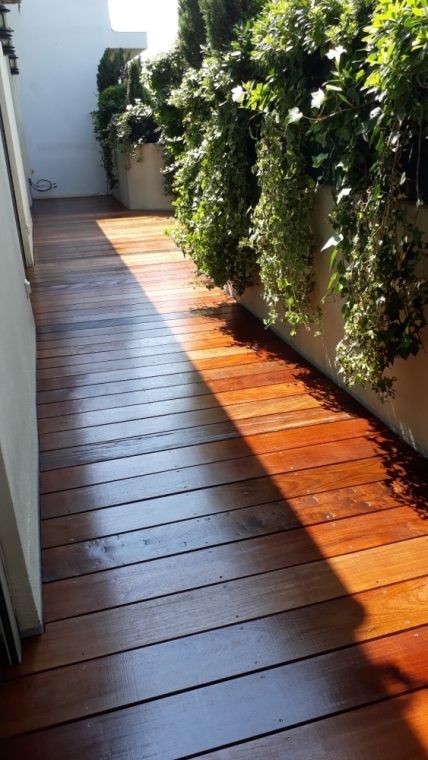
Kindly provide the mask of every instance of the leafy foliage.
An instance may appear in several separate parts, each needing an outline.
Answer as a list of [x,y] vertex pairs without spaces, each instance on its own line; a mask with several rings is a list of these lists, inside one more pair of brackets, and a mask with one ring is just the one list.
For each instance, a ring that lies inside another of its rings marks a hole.
[[128,104],[133,105],[140,101],[148,101],[148,93],[142,82],[142,66],[140,58],[135,58],[130,63],[127,72],[127,98]]
[[123,49],[115,50],[107,48],[104,52],[97,69],[97,87],[99,95],[110,86],[114,86],[123,82],[125,78],[125,73],[126,65],[129,59],[125,54]]
[[[330,218],[335,233],[326,248],[331,247],[331,279],[325,298],[341,298],[345,334],[337,349],[337,365],[347,384],[369,384],[383,400],[395,392],[390,370],[397,358],[405,359],[421,350],[428,302],[428,244],[418,225],[419,206],[428,195],[426,171],[428,164],[428,0],[253,0],[193,0],[192,7],[205,28],[205,48],[200,25],[197,49],[180,48],[157,61],[149,75],[153,104],[167,158],[167,167],[177,199],[177,242],[195,261],[199,272],[220,286],[230,279],[239,293],[252,281],[253,272],[259,270],[269,311],[269,323],[281,318],[293,327],[320,325],[321,311],[313,296],[315,243],[309,222],[317,188],[323,183],[331,185],[335,206]],[[187,1],[182,0],[180,36],[185,37]]]
[[[427,136],[427,106],[425,92],[428,70],[426,41],[428,33],[428,8],[424,0],[406,0],[394,4],[381,0],[373,13],[370,25],[362,30],[364,49],[358,36],[354,45],[336,54],[325,92],[324,111],[314,124],[313,131],[330,147],[331,155],[342,156],[333,173],[336,206],[331,218],[341,242],[333,251],[332,265],[338,258],[330,289],[345,298],[343,309],[345,335],[337,350],[337,363],[347,383],[368,383],[383,398],[393,394],[393,379],[386,371],[397,358],[407,359],[410,354],[416,355],[423,346],[421,332],[426,323],[425,308],[428,302],[428,286],[426,278],[428,247],[417,224],[418,206],[422,203],[419,178],[422,149]],[[415,211],[402,203],[412,197],[416,199]],[[328,127],[322,126],[322,119],[327,119]],[[338,127],[342,137],[337,141]]]
[[178,161],[174,187],[178,197],[175,205],[179,224],[174,236],[184,253],[191,256],[196,264],[199,275],[206,275],[213,284],[222,285],[231,280],[239,294],[252,280],[256,258],[254,250],[248,243],[251,220],[251,208],[255,198],[255,185],[250,166],[254,160],[254,145],[249,132],[250,115],[232,97],[233,86],[240,79],[239,74],[243,64],[241,56],[233,53],[220,59],[214,56],[206,59],[200,71],[189,69],[171,102],[182,110],[184,127],[183,152]]
[[98,107],[92,114],[95,135],[101,146],[102,163],[111,189],[117,186],[115,151],[122,153],[126,169],[130,167],[130,159],[143,144],[149,142],[158,142],[159,132],[153,113],[149,87],[144,84],[142,68],[140,60],[136,59],[122,68],[118,63],[124,61],[123,50],[121,56],[111,58],[108,48],[101,59],[99,70],[104,71],[106,61],[116,60],[116,74],[121,82],[109,86],[98,95]]
[[173,184],[177,162],[183,152],[183,139],[184,129],[183,120],[184,114],[182,108],[172,103],[171,98],[173,91],[180,86],[186,67],[181,47],[177,45],[168,52],[148,61],[146,65],[146,82],[150,92],[150,98],[154,117],[159,126],[159,141],[162,147],[165,165],[164,172],[164,190],[167,195],[173,194]]
[[102,161],[108,180],[110,187],[114,188],[117,184],[115,169],[114,156],[112,146],[112,140],[111,123],[114,118],[125,110],[127,102],[127,89],[125,84],[116,84],[108,87],[98,96],[98,108],[92,114],[95,135],[100,144]]
[[181,54],[188,65],[194,68],[198,68],[202,65],[203,55],[202,47],[206,44],[206,33],[204,20],[200,8],[199,0],[179,0],[179,15],[178,46]]
[[226,50],[235,36],[235,26],[240,22],[257,12],[261,4],[255,0],[199,0],[201,11],[205,25],[207,41],[212,51],[219,51]]

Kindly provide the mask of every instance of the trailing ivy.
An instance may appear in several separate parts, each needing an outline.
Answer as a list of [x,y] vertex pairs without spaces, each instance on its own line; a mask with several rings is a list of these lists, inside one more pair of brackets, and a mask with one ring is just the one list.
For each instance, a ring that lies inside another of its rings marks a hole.
[[382,0],[373,12],[372,3],[345,1],[334,3],[273,0],[253,25],[254,57],[260,66],[258,79],[247,84],[247,107],[264,111],[257,169],[261,190],[260,202],[255,211],[253,239],[258,249],[265,297],[269,306],[269,322],[281,317],[292,325],[307,324],[318,317],[319,311],[312,311],[310,293],[313,282],[312,255],[313,249],[308,218],[313,199],[314,181],[331,183],[336,204],[331,219],[336,233],[331,264],[334,269],[328,294],[338,293],[343,299],[344,337],[337,349],[337,364],[347,384],[368,384],[383,398],[393,394],[393,381],[388,372],[396,358],[405,358],[421,349],[428,294],[426,275],[427,244],[403,201],[413,197],[420,204],[420,163],[427,135],[425,90],[428,73],[426,49],[428,10],[425,0],[406,0],[395,4]]
[[159,141],[162,148],[164,160],[164,190],[167,195],[173,195],[173,184],[177,163],[184,150],[183,144],[184,126],[183,121],[184,113],[182,108],[171,102],[172,92],[180,86],[186,69],[186,65],[181,45],[176,45],[169,51],[146,62],[146,83],[150,91],[150,99],[154,117],[159,127]]
[[234,92],[246,66],[245,58],[239,50],[222,57],[212,56],[207,58],[199,71],[189,69],[171,101],[184,115],[183,153],[178,162],[173,186],[178,198],[175,203],[178,225],[174,232],[174,238],[185,254],[191,256],[196,263],[198,275],[205,275],[212,284],[221,286],[230,281],[239,294],[252,282],[256,261],[255,250],[248,244],[252,207],[255,201],[255,184],[251,169],[255,157],[253,140],[250,133],[250,114],[240,107]]
[[[331,279],[326,296],[341,298],[345,334],[337,349],[337,365],[346,383],[368,384],[384,399],[395,392],[390,371],[396,359],[416,355],[422,347],[422,331],[426,324],[428,251],[427,242],[418,226],[418,208],[427,196],[428,136],[428,0],[318,0],[181,0],[179,43],[174,50],[149,65],[150,104],[158,122],[169,184],[176,196],[177,227],[174,236],[184,252],[195,260],[199,273],[218,286],[230,281],[240,294],[259,270],[269,311],[268,321],[286,320],[294,333],[299,325],[320,327],[321,308],[313,299],[315,243],[309,222],[318,186],[329,184],[336,204],[330,218],[335,233],[325,248],[331,248]],[[124,126],[131,117],[121,116],[114,123]]]
[[[397,358],[407,359],[410,354],[416,355],[422,347],[422,330],[426,323],[426,306],[428,302],[427,265],[428,245],[417,225],[417,208],[421,204],[420,169],[424,149],[426,167],[426,149],[428,105],[426,100],[428,19],[428,5],[422,0],[407,0],[393,4],[382,0],[375,9],[370,25],[363,30],[365,49],[360,45],[337,47],[333,57],[334,67],[324,91],[325,98],[323,112],[312,126],[316,136],[323,139],[337,162],[333,176],[336,206],[330,218],[337,233],[331,264],[337,262],[329,290],[343,296],[344,337],[337,349],[337,364],[348,385],[368,383],[383,399],[393,394],[394,378],[387,371]],[[411,197],[416,203],[413,211],[407,202]],[[342,137],[337,141],[338,130]]]

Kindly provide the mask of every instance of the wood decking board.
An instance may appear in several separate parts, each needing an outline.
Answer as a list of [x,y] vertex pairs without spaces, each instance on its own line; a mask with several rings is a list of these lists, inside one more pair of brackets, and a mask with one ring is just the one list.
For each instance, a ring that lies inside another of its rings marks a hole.
[[45,635],[24,641],[24,663],[12,669],[0,661],[0,756],[6,760],[107,760],[176,760],[199,756],[211,760],[418,760],[428,757],[428,611],[426,462],[226,295],[192,287],[193,267],[162,234],[167,216],[127,211],[110,197],[35,202],[36,266],[30,273],[38,338],[38,375]]

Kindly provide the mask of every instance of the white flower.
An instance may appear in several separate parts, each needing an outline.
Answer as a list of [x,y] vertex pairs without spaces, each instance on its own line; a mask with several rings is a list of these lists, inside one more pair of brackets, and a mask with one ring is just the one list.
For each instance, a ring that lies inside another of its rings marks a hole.
[[311,108],[315,108],[320,109],[326,97],[325,92],[321,89],[319,89],[319,90],[313,93],[312,94]]
[[128,104],[126,107],[127,112],[128,111],[132,110],[133,106]]
[[340,45],[336,48],[332,49],[326,54],[329,59],[335,59],[337,64],[339,63],[341,54],[346,52],[346,49],[342,46]]
[[245,93],[242,87],[243,86],[238,85],[232,89],[232,99],[234,102],[241,103],[245,97]]

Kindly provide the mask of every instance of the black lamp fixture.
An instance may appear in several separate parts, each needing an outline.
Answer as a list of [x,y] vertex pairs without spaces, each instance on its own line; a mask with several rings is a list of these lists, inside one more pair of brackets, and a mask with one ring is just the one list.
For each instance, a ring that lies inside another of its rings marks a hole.
[[8,56],[9,57],[10,69],[12,75],[17,75],[19,74],[19,70],[17,60],[18,62],[18,57],[14,52],[13,54]]
[[11,11],[4,5],[0,4],[0,40],[10,40],[12,37],[13,30],[10,29],[7,22],[7,18],[6,14]]
[[9,58],[10,70],[12,75],[15,75],[19,74],[19,70],[17,62],[18,61],[18,57],[14,48],[10,41],[8,41],[3,43],[3,54]]
[[4,41],[2,45],[3,53],[6,56],[12,55],[16,53],[15,49],[10,40],[6,41]]

